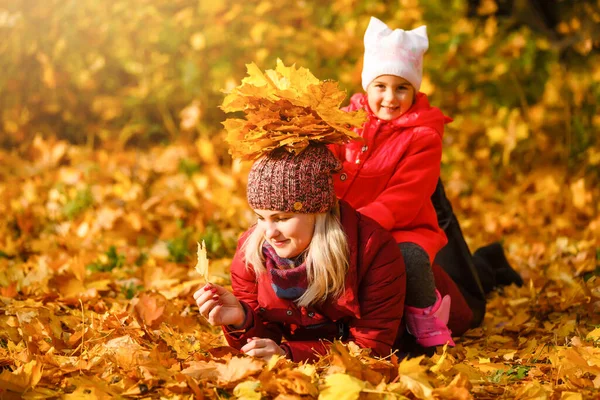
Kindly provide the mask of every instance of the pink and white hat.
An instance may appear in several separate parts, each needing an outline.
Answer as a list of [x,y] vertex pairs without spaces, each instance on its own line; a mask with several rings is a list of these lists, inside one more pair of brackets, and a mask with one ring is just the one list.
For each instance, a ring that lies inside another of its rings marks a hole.
[[365,49],[362,76],[362,85],[365,92],[370,83],[380,75],[394,75],[406,79],[418,92],[422,79],[422,71],[423,55],[428,48],[428,39],[425,25],[410,31],[399,29],[391,30],[385,23],[372,16],[369,25],[365,33],[364,40]]

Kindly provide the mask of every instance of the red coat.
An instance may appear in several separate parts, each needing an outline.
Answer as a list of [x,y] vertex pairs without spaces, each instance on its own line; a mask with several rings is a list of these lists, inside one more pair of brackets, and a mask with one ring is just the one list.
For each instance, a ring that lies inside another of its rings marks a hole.
[[370,217],[392,233],[397,242],[411,242],[420,245],[428,254],[432,263],[436,253],[448,242],[444,233],[438,225],[436,213],[430,198],[434,191],[439,178],[442,152],[442,137],[445,122],[449,121],[438,108],[431,107],[425,94],[418,93],[415,103],[408,112],[391,121],[381,120],[374,115],[368,106],[366,94],[356,94],[351,97],[351,104],[344,110],[352,111],[362,108],[366,110],[369,116],[363,128],[359,132],[365,141],[355,141],[346,145],[331,146],[330,148],[343,163],[343,170],[334,176],[335,191],[338,197],[346,201],[361,213]]
[[328,298],[324,303],[306,308],[297,306],[293,301],[276,297],[269,274],[262,274],[257,277],[252,269],[246,268],[240,249],[250,230],[241,237],[237,251],[231,266],[231,274],[233,293],[242,303],[248,315],[243,330],[234,333],[229,327],[223,327],[229,345],[239,349],[252,337],[270,338],[279,344],[283,336],[288,342],[284,342],[294,362],[315,359],[315,353],[325,354],[329,342],[339,337],[341,332],[339,328],[344,325],[347,329],[347,340],[355,341],[360,346],[373,349],[375,353],[384,356],[389,355],[398,334],[403,314],[406,281],[404,264],[399,248],[391,235],[372,220],[361,215],[344,202],[340,202],[341,210],[341,222],[349,243],[350,252],[349,269],[347,273],[345,290],[338,299]]

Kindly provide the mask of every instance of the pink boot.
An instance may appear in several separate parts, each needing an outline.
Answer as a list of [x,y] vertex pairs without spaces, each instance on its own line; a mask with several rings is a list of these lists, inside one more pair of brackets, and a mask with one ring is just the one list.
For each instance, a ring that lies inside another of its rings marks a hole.
[[451,299],[449,295],[442,297],[436,289],[436,301],[434,305],[426,308],[418,308],[409,306],[405,306],[405,318],[408,332],[414,336],[418,344],[424,347],[430,347],[447,344],[451,346],[455,346],[451,336],[451,332],[447,326],[450,311]]

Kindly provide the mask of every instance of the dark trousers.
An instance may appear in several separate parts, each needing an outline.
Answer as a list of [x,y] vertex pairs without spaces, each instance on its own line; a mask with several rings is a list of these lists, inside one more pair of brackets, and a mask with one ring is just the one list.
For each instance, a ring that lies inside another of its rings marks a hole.
[[440,266],[452,279],[456,283],[473,313],[472,327],[479,326],[483,320],[486,306],[486,299],[480,275],[481,273],[474,263],[472,254],[464,238],[458,221],[454,213],[450,202],[446,196],[443,185],[440,178],[434,193],[431,198],[437,214],[439,226],[444,230],[448,239],[447,245],[439,251],[433,263]]

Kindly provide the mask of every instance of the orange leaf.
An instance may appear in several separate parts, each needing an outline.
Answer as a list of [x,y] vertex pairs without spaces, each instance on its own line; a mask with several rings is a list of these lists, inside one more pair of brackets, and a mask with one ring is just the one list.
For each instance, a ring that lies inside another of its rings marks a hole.
[[143,293],[139,296],[138,301],[135,305],[135,309],[138,314],[144,323],[150,327],[154,327],[163,315],[168,301],[162,295],[155,293]]
[[38,364],[36,360],[33,360],[25,364],[24,364],[12,372],[5,370],[0,374],[0,389],[9,390],[15,392],[22,393],[31,388],[35,387],[39,382],[42,376],[42,365]]

